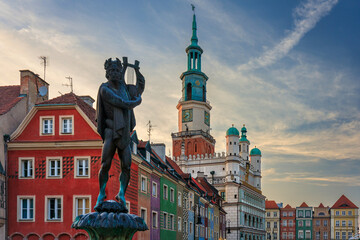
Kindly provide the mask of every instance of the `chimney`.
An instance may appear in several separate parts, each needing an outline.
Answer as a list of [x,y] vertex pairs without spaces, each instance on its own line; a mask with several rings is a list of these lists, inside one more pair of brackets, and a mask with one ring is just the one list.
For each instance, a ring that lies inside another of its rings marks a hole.
[[27,98],[27,112],[29,112],[34,105],[43,101],[48,100],[49,96],[48,89],[49,85],[47,82],[40,78],[38,74],[36,74],[29,70],[20,70],[20,96],[26,96]]
[[164,143],[153,143],[152,142],[151,147],[159,156],[164,162],[166,162],[165,159],[165,155],[166,147]]
[[88,95],[83,95],[85,96],[79,96],[82,100],[92,107],[93,107],[93,104],[95,101],[92,97]]

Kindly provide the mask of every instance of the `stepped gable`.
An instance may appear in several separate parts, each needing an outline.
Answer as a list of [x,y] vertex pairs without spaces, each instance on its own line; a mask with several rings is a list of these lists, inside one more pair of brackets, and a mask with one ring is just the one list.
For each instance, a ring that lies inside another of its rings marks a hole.
[[265,208],[268,209],[279,209],[279,207],[274,200],[266,200],[265,203]]
[[42,102],[43,103],[36,104],[36,106],[49,105],[69,105],[73,104],[74,105],[78,105],[80,108],[88,117],[95,126],[97,126],[96,117],[96,110],[84,101],[78,96],[73,93],[68,93],[58,97]]
[[359,208],[344,195],[342,195],[335,203],[331,208],[333,209],[334,208],[354,208],[358,209]]
[[302,207],[310,207],[304,202],[299,206]]
[[1,86],[0,89],[0,115],[2,115],[6,113],[22,99],[24,97],[19,96],[20,94],[20,85],[14,85],[12,86]]
[[320,205],[319,204],[318,208],[324,208],[324,206],[321,202]]

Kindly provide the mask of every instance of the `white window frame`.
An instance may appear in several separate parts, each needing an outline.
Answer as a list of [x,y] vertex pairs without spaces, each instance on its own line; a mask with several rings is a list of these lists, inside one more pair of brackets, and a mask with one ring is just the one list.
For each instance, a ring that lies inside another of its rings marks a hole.
[[298,237],[299,239],[303,239],[304,238],[304,234],[303,230],[299,230],[298,233]]
[[[75,156],[74,159],[74,170],[75,168],[74,174],[74,178],[90,178],[91,174],[91,157],[89,156]],[[88,166],[88,175],[78,175],[79,170],[78,161],[79,160],[84,160],[87,159],[88,164],[87,168]]]
[[[46,157],[46,179],[57,179],[62,178],[63,168],[63,158],[61,157],[56,156],[54,157]],[[59,161],[59,166],[57,167],[61,170],[60,171],[59,175],[50,176],[50,161],[52,161],[55,160]]]
[[140,218],[141,216],[142,211],[146,212],[145,213],[145,216],[144,221],[147,225],[147,216],[148,218],[147,213],[147,208],[140,207]]
[[[54,135],[55,131],[55,117],[53,116],[40,116],[40,120],[39,135],[42,136],[50,136]],[[52,120],[52,128],[50,133],[44,133],[44,120]]]
[[[165,184],[163,184],[163,198],[164,200],[168,200],[168,186]],[[166,192],[165,190],[166,187]]]
[[[147,178],[146,176],[141,174],[140,181],[140,191],[144,193],[147,193]],[[144,189],[143,186],[143,179],[144,181]]]
[[180,207],[182,206],[182,196],[181,192],[178,192],[178,200],[177,198],[178,202],[177,206],[178,204],[178,207]]
[[[157,197],[157,193],[158,191],[157,187],[157,183],[153,181],[152,182],[152,188],[151,192],[152,190],[152,195],[153,197]],[[154,194],[154,190],[153,192],[154,187],[155,185],[155,196]]]
[[175,198],[175,192],[174,188],[171,188],[170,186],[170,202],[174,202],[175,201],[174,196]]
[[[18,178],[21,179],[34,179],[35,177],[35,158],[33,157],[19,157],[18,160]],[[24,160],[29,160],[31,162],[32,166],[32,176],[28,177],[24,177],[22,173],[23,173],[22,162],[22,161],[26,161]]]
[[[158,228],[158,212],[156,211],[152,211],[151,222],[152,224],[152,228]],[[154,217],[153,219],[154,213],[156,217],[155,226],[154,225],[154,220],[153,222]]]
[[133,142],[133,154],[137,155],[137,146],[136,142]]
[[[77,216],[78,210],[78,201],[76,200],[83,199],[88,199],[89,201],[89,213],[90,213],[92,209],[91,202],[91,195],[74,195],[73,198],[73,220],[75,220],[75,219],[78,215]],[[82,213],[85,214],[87,213]]]
[[[62,115],[60,116],[59,117],[59,135],[74,135],[74,115]],[[64,128],[63,121],[64,120],[67,119],[71,119],[71,132],[64,132]]]
[[[175,215],[173,214],[169,214],[169,219],[170,223],[169,224],[170,228],[168,229],[173,230],[175,229]],[[171,218],[172,220],[172,225],[171,222]]]
[[163,212],[163,229],[168,229],[168,218],[169,214],[167,212]]
[[150,161],[150,152],[148,151],[146,151],[146,159],[149,163]]
[[[36,204],[36,196],[34,195],[18,195],[17,198],[17,222],[35,222]],[[28,218],[29,219],[23,219],[22,216],[22,200],[24,199],[32,199],[33,201],[33,217],[32,219]]]
[[340,226],[340,220],[336,220],[335,222],[335,226],[338,227]]
[[[46,195],[45,198],[45,209],[44,213],[45,217],[45,222],[63,222],[64,207],[63,202],[63,195]],[[49,219],[50,213],[49,204],[49,200],[51,199],[60,199],[61,209],[61,214],[60,218],[54,219]]]
[[323,233],[323,239],[326,240],[328,239],[328,233],[329,232],[325,231]]

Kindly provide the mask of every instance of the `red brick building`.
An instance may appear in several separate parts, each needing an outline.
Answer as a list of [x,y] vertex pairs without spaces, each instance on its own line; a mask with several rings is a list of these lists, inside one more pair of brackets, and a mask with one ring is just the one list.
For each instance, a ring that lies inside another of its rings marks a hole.
[[331,233],[331,225],[330,227],[331,220],[330,211],[330,207],[325,207],[321,202],[318,207],[314,207],[313,222],[313,239],[318,240],[322,239],[327,240],[325,239],[330,239]]
[[[83,239],[87,238],[87,232],[71,229],[71,224],[77,215],[92,212],[97,199],[98,189],[98,172],[100,168],[102,141],[96,129],[95,110],[72,92],[54,99],[35,105],[18,128],[11,136],[11,140],[8,144],[8,180],[9,190],[8,235],[13,239],[37,239],[41,238],[46,239]],[[131,168],[131,178],[126,197],[130,204],[130,213],[138,214],[137,198],[138,180],[138,164],[134,159]],[[119,188],[119,182],[120,162],[115,158],[109,174],[110,178],[107,188],[108,199],[113,199]]]
[[294,208],[292,208],[288,203],[285,207],[280,209],[281,222],[280,227],[280,233],[281,231],[280,239],[283,240],[290,239],[295,239],[296,237],[296,213],[295,215],[296,209]]

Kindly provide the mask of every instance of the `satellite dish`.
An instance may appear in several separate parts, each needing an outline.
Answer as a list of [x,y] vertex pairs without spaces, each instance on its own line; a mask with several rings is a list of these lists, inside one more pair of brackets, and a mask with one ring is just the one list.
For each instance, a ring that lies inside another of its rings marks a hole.
[[48,91],[47,87],[45,86],[41,86],[39,89],[39,95],[42,97],[46,95]]

